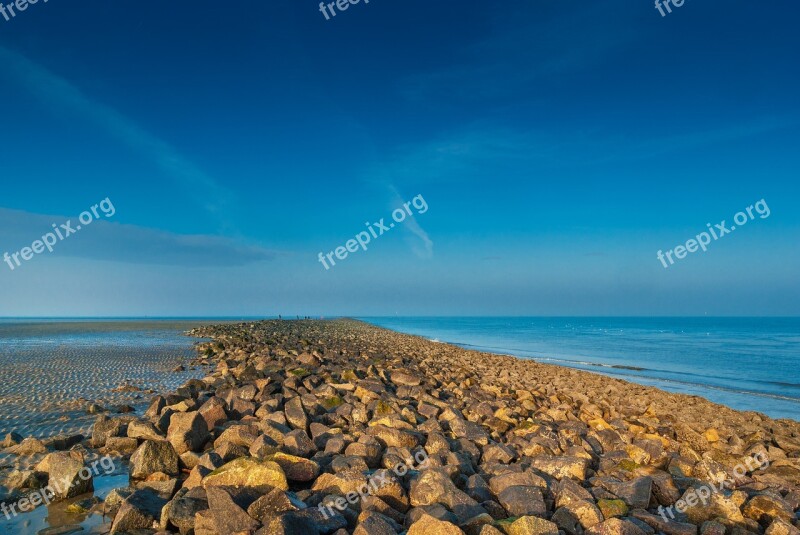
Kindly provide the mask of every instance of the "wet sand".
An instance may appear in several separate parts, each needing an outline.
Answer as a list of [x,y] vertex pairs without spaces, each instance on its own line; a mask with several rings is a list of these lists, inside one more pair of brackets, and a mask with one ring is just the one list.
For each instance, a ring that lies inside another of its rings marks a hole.
[[61,434],[88,434],[96,416],[85,412],[92,403],[112,410],[125,405],[136,407],[147,401],[153,393],[170,391],[189,379],[203,375],[198,369],[173,372],[178,366],[187,364],[194,355],[192,347],[194,340],[185,336],[183,331],[197,326],[197,322],[114,322],[28,323],[5,323],[0,325],[0,437],[14,431],[24,436],[45,437]]

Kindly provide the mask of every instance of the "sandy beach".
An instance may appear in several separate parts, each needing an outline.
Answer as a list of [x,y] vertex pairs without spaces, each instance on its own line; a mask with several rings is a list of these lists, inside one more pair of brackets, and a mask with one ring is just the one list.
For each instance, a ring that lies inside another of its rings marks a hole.
[[[98,415],[90,436],[68,435],[57,442],[7,435],[3,454],[8,460],[1,474],[7,505],[54,481],[54,459],[72,458],[74,470],[104,456],[115,459],[117,488],[111,489],[103,477],[95,478],[103,491],[69,497],[82,503],[79,516],[59,515],[48,527],[79,526],[96,533],[252,533],[401,534],[556,534],[796,535],[800,505],[800,423],[732,409],[692,396],[674,394],[579,370],[464,349],[382,329],[355,320],[259,322],[200,327],[190,334],[214,339],[197,345],[198,355],[191,365],[207,372],[167,394],[152,398],[143,412]],[[36,533],[16,522],[14,533]],[[123,485],[118,478],[127,471],[129,478]]]
[[146,404],[154,393],[171,391],[188,379],[203,375],[197,370],[177,369],[193,358],[192,341],[181,333],[197,324],[181,322],[105,322],[17,322],[0,324],[0,437],[13,431],[26,436],[47,437],[62,434],[90,433],[96,414],[89,414],[88,410],[92,405],[112,411],[124,411]]

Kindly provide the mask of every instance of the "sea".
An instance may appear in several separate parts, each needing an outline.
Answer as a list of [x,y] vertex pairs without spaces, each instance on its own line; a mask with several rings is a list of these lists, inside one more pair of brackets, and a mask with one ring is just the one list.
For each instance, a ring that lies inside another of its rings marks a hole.
[[787,418],[800,421],[800,318],[697,317],[693,318],[576,317],[366,317],[358,319],[383,327],[474,350],[511,355],[540,362],[580,369],[678,393],[700,396],[738,410],[756,411],[774,418]]

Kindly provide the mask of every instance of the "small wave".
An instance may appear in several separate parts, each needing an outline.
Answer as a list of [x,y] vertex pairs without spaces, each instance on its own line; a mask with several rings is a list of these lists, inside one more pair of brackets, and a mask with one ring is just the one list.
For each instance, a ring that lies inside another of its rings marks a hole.
[[[660,377],[654,375],[655,373],[678,374],[684,376],[696,377],[700,379],[714,379],[714,377],[702,374],[659,369],[654,369],[635,366],[601,363],[582,360],[551,357],[534,355],[530,357],[540,362],[548,362],[560,363],[565,366],[578,368],[583,367],[601,368],[620,371],[600,372],[615,375],[642,379],[669,384],[680,384],[697,388],[723,391],[737,394],[748,395],[800,403],[800,398],[791,396],[751,390],[747,389],[715,385],[704,382],[690,381]],[[775,385],[793,388],[800,388],[800,384],[749,379],[750,382],[764,384]],[[491,351],[495,351],[500,348],[467,344],[456,344],[465,347],[480,348]],[[528,350],[511,349],[509,350],[525,353],[535,353]],[[641,374],[625,373],[621,370],[637,372],[642,372]]]
[[684,381],[676,379],[670,379],[644,375],[638,375],[619,372],[605,372],[614,375],[624,376],[647,380],[658,383],[675,384],[680,384],[694,387],[699,390],[706,389],[722,391],[738,394],[755,396],[773,399],[777,399],[791,402],[800,403],[800,398],[769,393],[708,384],[689,381]]
[[796,388],[800,388],[800,384],[796,383],[783,382],[771,381],[767,381],[768,384],[773,384],[778,386]]

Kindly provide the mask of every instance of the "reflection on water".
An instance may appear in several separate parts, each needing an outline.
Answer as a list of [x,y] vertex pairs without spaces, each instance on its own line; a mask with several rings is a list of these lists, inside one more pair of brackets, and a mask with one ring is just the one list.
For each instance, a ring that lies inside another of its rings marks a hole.
[[8,520],[0,514],[0,534],[31,535],[37,534],[42,530],[52,527],[65,528],[63,532],[59,529],[58,533],[73,533],[66,530],[66,527],[75,527],[74,533],[104,534],[109,532],[112,519],[103,516],[102,510],[96,511],[90,509],[92,503],[99,503],[115,488],[124,487],[128,485],[127,467],[121,467],[114,474],[99,476],[94,479],[95,493],[89,493],[45,506],[41,506],[33,511],[21,514]]

